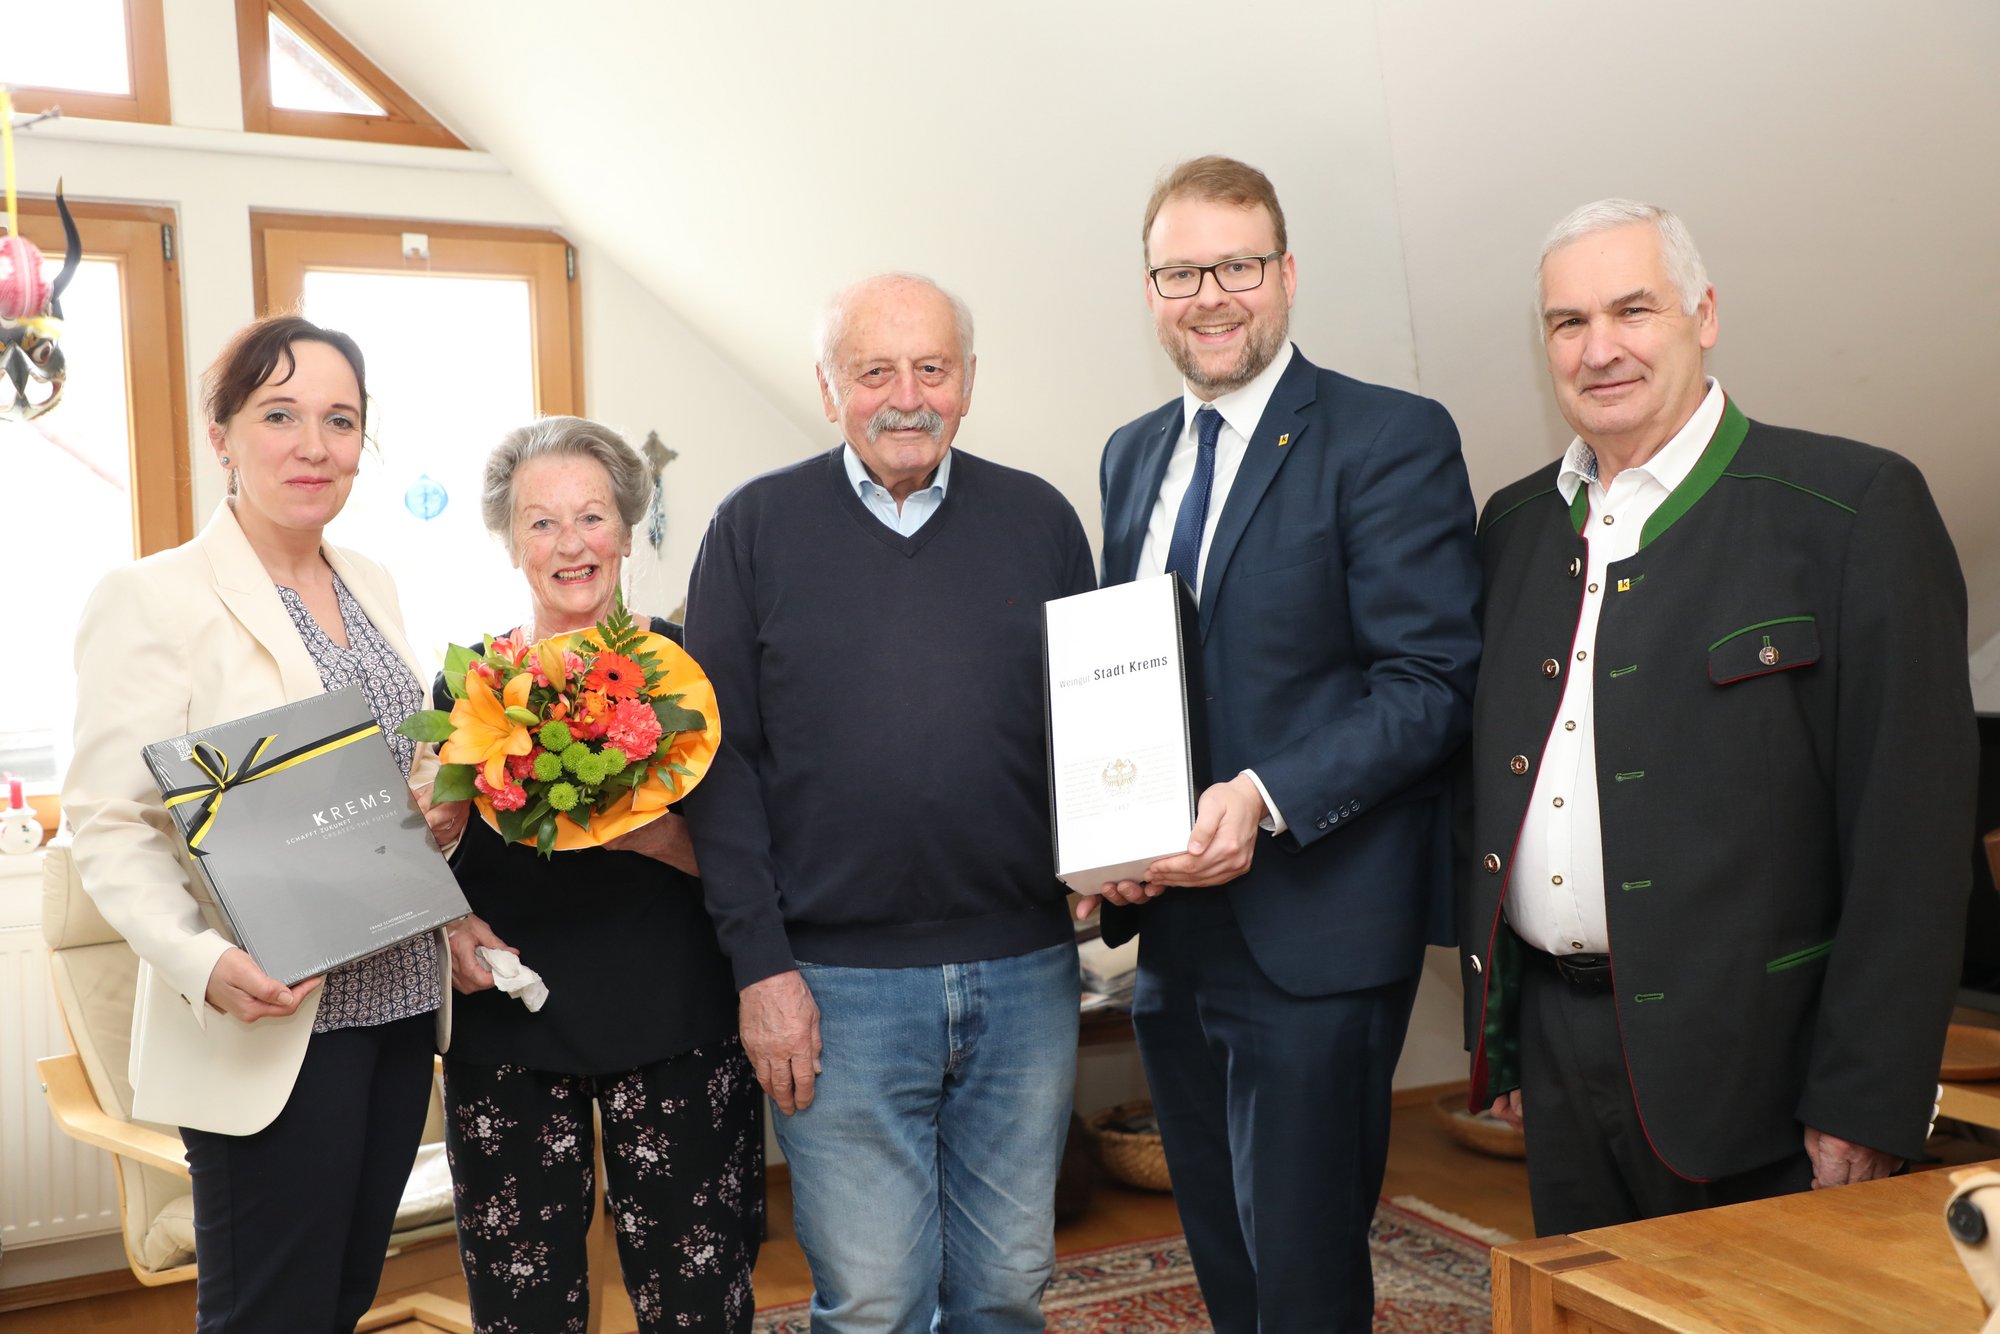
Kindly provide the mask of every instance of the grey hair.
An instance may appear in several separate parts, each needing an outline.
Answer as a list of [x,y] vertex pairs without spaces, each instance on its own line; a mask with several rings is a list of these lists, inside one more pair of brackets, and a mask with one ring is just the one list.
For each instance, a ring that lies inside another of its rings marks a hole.
[[969,364],[974,358],[974,321],[969,307],[957,296],[927,276],[904,272],[889,272],[863,279],[837,292],[820,311],[815,332],[815,360],[830,394],[838,401],[839,395],[835,359],[846,336],[854,300],[865,291],[881,284],[899,282],[927,287],[945,299],[951,309],[961,358]]
[[1651,223],[1657,232],[1667,273],[1679,296],[1683,314],[1694,314],[1711,282],[1687,225],[1675,213],[1655,205],[1622,198],[1608,198],[1580,206],[1554,225],[1542,245],[1536,268],[1537,308],[1543,266],[1551,253],[1589,235],[1636,223]]
[[612,485],[613,497],[626,532],[630,534],[644,514],[651,497],[652,480],[641,458],[619,434],[596,422],[572,416],[546,416],[508,432],[490,454],[484,468],[481,501],[481,515],[487,531],[514,552],[513,530],[514,478],[523,463],[542,457],[581,457],[593,459],[605,468]]

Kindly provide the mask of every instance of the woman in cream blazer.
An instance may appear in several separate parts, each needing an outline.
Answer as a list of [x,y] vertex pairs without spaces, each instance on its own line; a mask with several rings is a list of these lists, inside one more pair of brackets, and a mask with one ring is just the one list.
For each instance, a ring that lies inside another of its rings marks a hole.
[[[432,1051],[449,1039],[450,958],[441,933],[401,958],[386,1009],[378,978],[347,978],[334,993],[349,1013],[337,1029],[318,1022],[329,988],[316,978],[288,988],[265,976],[236,944],[188,859],[141,756],[141,746],[323,692],[322,673],[306,635],[319,626],[318,654],[372,650],[375,675],[395,676],[389,650],[414,683],[421,680],[390,579],[374,562],[324,543],[317,530],[340,509],[359,463],[364,395],[360,354],[349,339],[284,316],[245,328],[209,373],[210,437],[232,492],[195,540],[110,573],[88,601],[78,630],[76,745],[63,792],[83,886],[140,957],[130,1070],[136,1118],[183,1127],[195,1188],[198,1328],[349,1329],[372,1302],[397,1201],[410,1170],[428,1103]],[[436,761],[416,746],[409,780],[422,790]]]

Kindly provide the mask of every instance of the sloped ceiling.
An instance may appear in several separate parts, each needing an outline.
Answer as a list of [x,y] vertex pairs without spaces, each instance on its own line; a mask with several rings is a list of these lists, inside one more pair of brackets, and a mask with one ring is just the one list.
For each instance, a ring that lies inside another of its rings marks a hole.
[[[580,241],[604,249],[735,363],[812,438],[833,441],[813,391],[809,327],[823,297],[851,278],[889,267],[929,272],[966,296],[979,320],[979,384],[962,445],[1048,474],[1094,521],[1096,456],[1109,430],[1176,391],[1142,310],[1137,229],[1145,194],[1162,166],[1202,151],[1230,152],[1265,167],[1285,200],[1301,277],[1294,336],[1314,360],[1440,398],[1459,421],[1478,494],[1552,458],[1568,435],[1549,401],[1528,301],[1534,252],[1547,225],[1577,202],[1614,193],[1657,199],[1687,216],[1718,284],[1723,336],[1711,367],[1753,416],[1866,438],[1917,458],[1939,497],[1969,573],[1976,643],[2000,630],[2000,536],[1986,519],[2000,499],[1990,390],[2000,322],[2000,8],[1985,0],[1889,7],[1866,0],[1687,0],[1671,7],[1455,0],[1257,0],[1224,7],[1179,0],[844,6],[801,0],[700,7],[649,0],[588,0],[559,7],[522,0],[316,0],[321,11],[455,130],[502,159],[557,208]],[[661,366],[662,400],[702,391]]]

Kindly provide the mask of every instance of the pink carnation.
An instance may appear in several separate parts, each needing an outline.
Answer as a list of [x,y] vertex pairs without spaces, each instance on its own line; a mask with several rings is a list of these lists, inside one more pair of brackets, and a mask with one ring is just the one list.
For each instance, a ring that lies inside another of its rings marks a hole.
[[496,789],[488,784],[482,771],[474,774],[474,784],[476,789],[490,798],[496,811],[512,811],[524,808],[527,802],[527,792],[519,783],[510,782]]
[[636,699],[620,700],[612,710],[605,738],[629,757],[651,755],[658,744],[663,731],[650,704]]
[[530,754],[509,756],[505,759],[508,775],[515,780],[527,779],[532,773],[535,757],[543,751],[538,745]]

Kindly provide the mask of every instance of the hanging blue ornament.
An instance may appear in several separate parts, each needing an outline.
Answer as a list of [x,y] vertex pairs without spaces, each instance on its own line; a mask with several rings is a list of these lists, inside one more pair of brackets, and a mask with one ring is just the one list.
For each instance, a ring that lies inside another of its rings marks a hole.
[[425,521],[433,520],[443,512],[449,503],[449,496],[443,485],[424,473],[405,491],[404,500],[406,508],[416,517]]
[[663,484],[661,476],[655,472],[652,487],[652,494],[649,506],[651,514],[648,526],[648,538],[654,550],[659,550],[663,545],[666,526],[666,518],[664,509]]
[[656,551],[662,548],[666,532],[666,516],[664,506],[663,475],[664,467],[678,457],[677,451],[665,446],[656,432],[650,432],[640,453],[647,463],[652,479],[652,493],[649,504],[648,539]]

